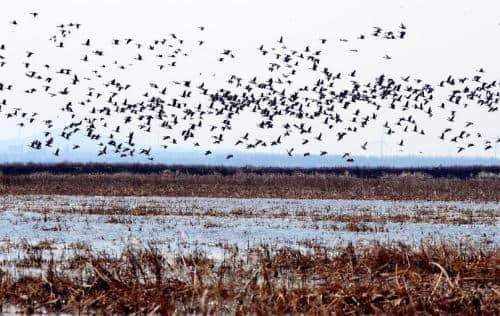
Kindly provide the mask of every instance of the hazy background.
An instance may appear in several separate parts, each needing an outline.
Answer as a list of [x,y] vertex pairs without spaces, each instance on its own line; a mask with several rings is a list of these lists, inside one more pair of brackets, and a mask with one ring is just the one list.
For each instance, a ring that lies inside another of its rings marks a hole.
[[[68,120],[58,110],[72,98],[87,91],[72,91],[71,96],[52,98],[21,93],[33,85],[25,77],[22,64],[27,50],[36,52],[29,62],[40,65],[46,64],[74,69],[82,73],[91,73],[96,64],[117,62],[129,65],[137,53],[111,47],[111,39],[130,37],[143,44],[154,39],[167,38],[171,32],[184,40],[183,49],[188,55],[177,60],[178,66],[166,72],[157,71],[155,61],[147,59],[140,65],[133,65],[126,72],[108,68],[102,71],[106,79],[116,78],[132,84],[131,98],[143,92],[151,82],[169,84],[173,80],[192,80],[198,83],[203,81],[211,88],[223,86],[232,73],[249,80],[256,75],[266,79],[268,60],[259,54],[258,48],[262,43],[267,47],[276,46],[281,35],[289,48],[303,49],[306,45],[322,50],[321,65],[336,73],[357,70],[357,80],[369,82],[382,73],[397,78],[410,75],[436,85],[450,74],[457,77],[474,75],[480,67],[485,69],[484,78],[488,80],[499,78],[498,55],[500,51],[500,2],[496,1],[275,1],[239,1],[231,0],[209,1],[49,1],[8,1],[0,12],[0,43],[7,44],[9,63],[0,70],[0,82],[15,84],[14,92],[0,92],[0,99],[7,98],[10,106],[40,113],[41,117],[56,120],[55,130]],[[166,150],[158,149],[162,135],[137,135],[142,147],[152,146],[156,162],[187,163],[319,166],[343,163],[338,156],[349,151],[356,157],[356,164],[420,164],[475,163],[498,164],[498,148],[485,152],[482,145],[462,154],[466,159],[455,156],[456,147],[437,138],[445,127],[461,128],[466,121],[475,121],[474,129],[488,139],[500,137],[500,112],[488,113],[471,107],[465,111],[457,111],[457,122],[448,126],[444,115],[437,114],[421,126],[427,133],[426,137],[410,136],[404,152],[396,144],[409,135],[389,137],[382,135],[381,125],[396,118],[387,113],[372,127],[338,144],[333,135],[320,143],[312,142],[302,149],[299,145],[303,138],[297,136],[280,148],[258,149],[258,156],[252,151],[239,152],[232,146],[237,138],[247,131],[263,138],[270,130],[257,130],[255,118],[236,119],[222,146],[213,146],[208,136],[199,138],[201,149],[192,153],[192,143],[171,146]],[[96,146],[82,138],[55,140],[63,153],[59,158],[51,156],[50,151],[33,152],[25,144],[39,136],[43,125],[22,129],[1,114],[0,161],[145,161],[144,157],[122,160],[110,157],[96,158]],[[57,24],[82,23],[81,29],[67,37],[65,50],[56,49],[48,37],[57,32]],[[402,22],[408,27],[405,40],[381,40],[370,36],[375,25],[387,30],[397,30]],[[295,147],[298,155],[306,151],[317,154],[321,150],[327,150],[333,157],[283,157],[285,148]],[[87,67],[78,60],[94,49],[103,49],[106,56]],[[231,49],[236,57],[219,64],[217,60],[224,48]],[[314,77],[304,71],[302,83],[315,82]],[[84,148],[76,154],[68,149],[76,142]],[[80,44],[89,37],[93,46],[87,50]],[[235,153],[235,160],[223,160],[225,153]],[[201,153],[208,148],[216,154],[207,158]],[[365,141],[369,142],[368,151],[362,151],[359,147]],[[41,15],[34,20],[28,13],[35,11]],[[8,23],[14,19],[20,23],[16,28]],[[355,39],[364,33],[368,39],[361,41]],[[319,43],[320,37],[329,40],[324,46]],[[386,53],[393,58],[388,61],[382,58]],[[204,40],[204,46],[198,47],[197,40]],[[197,26],[207,27],[202,33]],[[68,83],[54,82],[62,87]],[[97,86],[103,84],[93,82],[88,84]],[[116,125],[122,120],[116,117]],[[340,42],[343,37],[349,42]],[[349,49],[358,49],[356,54]]]

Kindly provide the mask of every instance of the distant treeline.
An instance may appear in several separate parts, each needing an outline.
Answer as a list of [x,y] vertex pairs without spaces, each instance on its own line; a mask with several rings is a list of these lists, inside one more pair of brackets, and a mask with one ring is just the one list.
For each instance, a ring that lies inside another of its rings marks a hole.
[[481,173],[500,174],[500,166],[450,166],[397,168],[395,167],[337,167],[303,168],[257,167],[248,166],[244,167],[213,166],[195,165],[174,165],[152,164],[128,164],[78,163],[63,163],[49,164],[27,163],[25,164],[19,163],[0,165],[0,173],[4,175],[27,175],[36,173],[65,174],[114,174],[119,173],[150,174],[167,172],[191,175],[208,175],[217,174],[225,176],[240,173],[247,173],[263,175],[266,174],[279,174],[292,175],[296,174],[349,175],[368,178],[375,178],[383,176],[398,175],[406,173],[416,173],[438,178],[445,177],[451,177],[464,179],[474,177]]

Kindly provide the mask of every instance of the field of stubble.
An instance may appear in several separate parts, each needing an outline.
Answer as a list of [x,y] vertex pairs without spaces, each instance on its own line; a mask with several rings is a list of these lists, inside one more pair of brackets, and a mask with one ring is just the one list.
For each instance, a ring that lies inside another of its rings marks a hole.
[[308,175],[181,175],[168,173],[147,175],[118,174],[112,175],[49,175],[1,176],[0,191],[0,302],[4,312],[128,313],[191,314],[276,314],[283,313],[324,314],[400,314],[419,313],[499,314],[500,310],[500,239],[498,226],[500,217],[500,180],[499,176],[477,177],[471,179],[435,178],[417,175],[368,179],[348,176]]

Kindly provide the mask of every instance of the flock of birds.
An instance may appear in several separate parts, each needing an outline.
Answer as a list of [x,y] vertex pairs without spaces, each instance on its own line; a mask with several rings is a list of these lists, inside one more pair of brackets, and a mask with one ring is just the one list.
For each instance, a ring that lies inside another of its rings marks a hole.
[[[394,145],[403,150],[412,135],[427,135],[422,120],[436,119],[442,128],[439,139],[455,145],[457,154],[476,146],[490,152],[500,141],[500,137],[487,138],[475,129],[475,122],[467,121],[462,125],[456,125],[459,112],[471,106],[487,115],[498,111],[500,99],[499,82],[484,79],[484,69],[479,69],[474,75],[462,77],[447,76],[435,86],[409,75],[399,78],[392,78],[383,74],[366,83],[358,79],[356,69],[345,73],[330,70],[321,64],[322,48],[331,39],[319,38],[316,43],[297,49],[288,46],[283,36],[271,44],[261,44],[257,52],[266,59],[267,78],[252,76],[246,79],[236,75],[230,75],[224,87],[210,88],[211,82],[195,78],[175,80],[168,84],[164,82],[148,82],[148,88],[133,97],[129,90],[140,89],[116,76],[116,72],[132,69],[138,65],[154,65],[157,71],[167,72],[174,67],[182,67],[183,58],[189,56],[187,41],[174,32],[165,37],[145,42],[132,38],[115,38],[110,41],[111,49],[123,49],[134,56],[125,62],[116,59],[107,63],[105,57],[113,58],[117,53],[99,47],[92,38],[83,38],[79,43],[81,55],[77,63],[90,68],[91,72],[83,74],[72,68],[63,68],[35,61],[36,51],[26,50],[21,67],[31,88],[18,90],[16,84],[7,82],[6,77],[0,76],[0,116],[16,121],[17,126],[24,127],[39,123],[43,129],[41,136],[31,141],[29,146],[37,151],[48,147],[55,156],[61,156],[60,141],[70,142],[72,151],[82,147],[80,140],[72,144],[75,135],[81,135],[98,145],[97,156],[114,154],[124,158],[143,154],[149,161],[154,159],[152,148],[138,144],[136,134],[160,135],[162,148],[166,149],[182,142],[193,147],[202,147],[205,155],[212,155],[218,145],[228,142],[225,135],[250,114],[258,117],[255,129],[244,131],[235,139],[229,140],[234,148],[246,150],[269,147],[283,148],[287,155],[326,156],[331,145],[318,152],[301,152],[300,146],[305,148],[312,143],[318,145],[326,140],[341,143],[360,131],[378,123],[385,134],[394,138]],[[39,98],[42,94],[57,104],[60,120],[42,118],[43,113],[26,111],[22,106],[12,105],[6,95],[15,92]],[[402,24],[394,30],[385,30],[376,26],[371,33],[358,35],[355,39],[339,38],[342,44],[370,39],[391,40],[405,40],[408,28]],[[57,49],[64,50],[75,42],[67,40],[82,29],[82,24],[73,22],[59,25],[48,40]],[[0,71],[10,63],[8,45],[0,41]],[[223,49],[213,62],[223,63],[237,58],[234,49]],[[299,74],[304,71],[315,73],[318,79],[303,85],[297,83]],[[35,23],[40,15],[33,11],[25,22],[10,20],[11,28],[18,29],[25,23]],[[380,114],[382,110],[397,113],[397,120],[390,121]],[[341,150],[343,160],[354,162],[354,154]],[[191,43],[194,48],[204,47],[206,40],[202,38]],[[367,150],[371,142],[364,140],[358,145],[361,150]],[[286,147],[287,139],[299,140],[298,146]],[[199,134],[209,138],[209,144],[200,145]],[[197,32],[203,37],[205,26],[199,26]],[[389,61],[392,57],[387,54],[379,57]],[[112,78],[107,72],[108,68],[115,71]],[[348,48],[353,54],[359,51],[355,48]],[[226,159],[234,158],[234,154],[227,154]]]

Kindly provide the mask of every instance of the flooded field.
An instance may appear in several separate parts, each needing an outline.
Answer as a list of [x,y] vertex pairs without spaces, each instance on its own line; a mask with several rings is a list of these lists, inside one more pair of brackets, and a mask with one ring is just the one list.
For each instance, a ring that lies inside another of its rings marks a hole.
[[500,315],[500,73],[498,65],[500,1],[435,1],[431,8],[421,1],[99,1],[6,1],[0,12],[0,274],[0,314],[127,315]]
[[[499,246],[500,242],[498,227],[500,216],[500,202],[441,202],[407,201],[243,199],[204,198],[69,196],[48,196],[29,195],[25,196],[0,196],[0,246],[8,248],[10,244],[48,242],[52,245],[50,253],[59,253],[76,245],[84,244],[93,249],[117,254],[129,244],[144,246],[153,243],[163,251],[171,253],[201,251],[214,258],[219,258],[224,248],[231,246],[243,248],[266,244],[276,247],[289,246],[299,248],[308,242],[314,242],[328,247],[343,246],[350,244],[392,243],[396,242],[412,245],[430,241],[472,242],[479,244]],[[8,257],[8,252],[2,252],[1,257]]]
[[[439,305],[442,310],[454,311],[457,298],[468,301],[479,298],[481,308],[493,313],[500,298],[498,277],[500,203],[493,202],[278,199],[262,199],[47,195],[0,195],[0,295],[7,300],[0,307],[6,313],[39,313],[51,311],[73,313],[92,312],[109,312],[126,313],[132,309],[159,314],[238,310],[247,313],[289,311],[309,311],[317,306],[329,310],[410,311]],[[463,303],[460,308],[478,312],[473,304]]]

